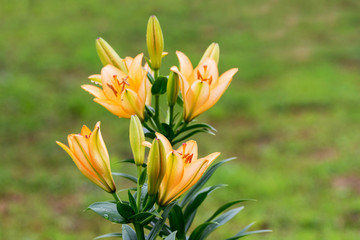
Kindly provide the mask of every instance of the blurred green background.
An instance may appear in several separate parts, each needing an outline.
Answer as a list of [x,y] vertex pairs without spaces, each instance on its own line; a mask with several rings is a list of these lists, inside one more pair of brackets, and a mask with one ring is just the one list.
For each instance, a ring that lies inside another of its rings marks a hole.
[[[71,0],[55,1],[27,0],[0,1],[0,164],[0,239],[91,239],[97,235],[120,230],[120,225],[113,225],[89,211],[83,212],[90,203],[112,199],[82,176],[68,156],[55,144],[55,140],[66,142],[66,134],[79,132],[83,123],[93,127],[96,121],[102,120],[102,131],[116,170],[131,171],[130,166],[116,164],[117,160],[130,157],[126,119],[119,119],[92,101],[92,97],[79,87],[87,81],[87,75],[100,72],[101,64],[96,54],[95,39],[100,36],[107,40],[122,56],[134,56],[139,52],[146,52],[145,38],[146,24],[150,15],[155,14],[161,22],[165,38],[165,50],[170,53],[161,72],[165,74],[171,65],[178,65],[174,50],[181,50],[197,63],[206,47],[213,41],[219,42],[221,49],[220,72],[236,66],[239,70],[230,87],[218,104],[199,118],[210,123],[219,130],[216,137],[201,135],[197,137],[202,155],[221,150],[223,158],[234,156],[239,158],[218,171],[211,181],[230,184],[227,189],[218,190],[206,201],[196,222],[199,223],[223,202],[243,198],[253,198],[259,201],[245,204],[245,209],[229,224],[218,229],[210,239],[226,239],[251,222],[256,221],[255,229],[263,228],[272,229],[274,233],[248,237],[252,239],[276,240],[281,239],[304,240],[359,239],[360,231],[360,13],[360,0],[298,1],[275,0],[179,1],[147,1]],[[130,186],[129,182],[116,178],[119,188]]]

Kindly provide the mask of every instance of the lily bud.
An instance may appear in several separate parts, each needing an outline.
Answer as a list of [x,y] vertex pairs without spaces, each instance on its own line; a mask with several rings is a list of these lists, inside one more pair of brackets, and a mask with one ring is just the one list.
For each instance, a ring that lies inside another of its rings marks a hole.
[[109,64],[114,66],[126,73],[128,73],[127,69],[123,61],[120,57],[110,45],[103,39],[99,37],[99,38],[96,39],[96,47],[98,55],[103,65],[105,66]]
[[56,143],[66,151],[70,156],[82,174],[87,177],[87,178],[107,192],[112,193],[116,191],[116,189],[110,168],[110,164],[109,155],[102,137],[100,130],[100,122],[98,122],[95,127],[95,128],[92,132],[88,127],[84,126],[83,127],[80,134],[72,134],[68,135],[68,142],[69,146],[57,141]]
[[165,174],[166,168],[166,154],[164,146],[162,142],[157,138],[155,138],[152,143],[149,154],[148,159],[147,173],[148,177],[148,193],[150,196],[154,196],[158,191],[162,180]]
[[206,50],[199,63],[203,62],[206,58],[208,58],[213,59],[218,65],[219,59],[220,51],[218,43],[212,43]]
[[172,107],[173,106],[176,104],[177,99],[179,91],[179,77],[177,73],[171,71],[169,75],[169,78],[167,84],[167,93],[168,105]]
[[153,70],[157,70],[160,68],[162,57],[164,46],[164,41],[162,32],[160,24],[156,16],[151,16],[149,19],[147,27],[147,33],[146,38],[148,51],[151,62],[151,67]]
[[130,120],[130,124],[129,133],[130,143],[134,158],[135,163],[137,166],[141,166],[144,162],[145,146],[144,147],[142,143],[145,141],[145,138],[141,122],[139,118],[135,115],[133,115]]

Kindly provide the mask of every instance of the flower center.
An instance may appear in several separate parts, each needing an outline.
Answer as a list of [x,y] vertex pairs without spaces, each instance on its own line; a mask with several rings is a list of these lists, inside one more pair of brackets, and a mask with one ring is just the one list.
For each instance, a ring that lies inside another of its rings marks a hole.
[[191,163],[193,156],[193,154],[187,153],[185,155],[186,143],[183,143],[182,146],[182,152],[179,152],[179,153],[184,161],[184,163],[188,164]]
[[197,79],[203,81],[201,82],[208,81],[209,83],[210,86],[212,82],[212,78],[211,74],[210,76],[208,76],[209,74],[207,70],[208,70],[208,66],[207,65],[203,65],[203,68],[204,70],[202,75],[199,69],[197,71]]
[[[108,84],[107,84],[109,88],[113,91],[116,96],[120,93],[121,93],[125,90],[126,86],[130,86],[129,82],[127,81],[129,77],[127,76],[120,81],[117,76],[118,75],[113,75],[114,83],[114,85]],[[120,88],[120,92],[118,91]],[[114,86],[115,84],[115,88]]]

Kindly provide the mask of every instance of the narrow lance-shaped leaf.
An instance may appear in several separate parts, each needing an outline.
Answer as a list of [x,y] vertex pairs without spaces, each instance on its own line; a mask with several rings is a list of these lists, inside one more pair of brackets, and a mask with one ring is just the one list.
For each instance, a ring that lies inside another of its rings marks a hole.
[[154,226],[153,227],[148,236],[148,240],[152,240],[156,239],[156,237],[162,228],[165,223],[166,219],[167,219],[170,212],[172,208],[175,204],[177,202],[173,202],[167,206],[164,210],[162,214],[162,218],[158,220]]
[[172,231],[177,231],[177,235],[176,233],[178,239],[181,240],[185,239],[185,221],[182,210],[180,206],[176,204],[172,209],[170,212],[169,216],[169,220],[170,228]]
[[112,175],[115,176],[120,176],[129,180],[135,183],[137,183],[137,178],[131,175],[125,173],[113,172]]
[[229,212],[224,213],[217,218],[213,221],[214,223],[207,226],[205,230],[203,232],[199,240],[203,240],[204,239],[216,229],[221,226],[223,225],[233,218],[237,213],[241,211],[244,207],[240,207],[227,211]]
[[219,215],[221,213],[232,206],[238,203],[248,201],[257,201],[253,199],[240,199],[242,200],[238,200],[231,202],[227,203],[218,208],[213,215],[206,220],[206,222],[209,222]]
[[263,233],[272,232],[271,230],[259,230],[247,232],[247,231],[251,226],[255,224],[255,222],[252,223],[248,225],[238,233],[234,236],[230,238],[225,239],[228,240],[234,240],[250,235],[259,233]]
[[206,222],[200,225],[196,228],[194,230],[191,234],[189,238],[189,240],[196,240],[200,239],[201,236],[204,231],[208,225],[213,224],[215,223],[212,222]]
[[186,230],[188,230],[192,223],[195,216],[196,212],[198,208],[203,202],[210,193],[219,188],[227,186],[228,185],[222,184],[218,184],[220,185],[215,185],[204,189],[195,195],[185,209],[184,213],[184,217],[186,224]]
[[184,207],[193,197],[206,183],[216,170],[219,167],[225,163],[235,159],[237,158],[229,158],[224,160],[223,160],[215,164],[207,170],[203,176],[200,179],[188,192],[185,196],[180,205],[182,207]]
[[122,238],[122,233],[110,233],[106,234],[99,236],[93,239],[95,240],[105,238],[112,238],[110,237]]

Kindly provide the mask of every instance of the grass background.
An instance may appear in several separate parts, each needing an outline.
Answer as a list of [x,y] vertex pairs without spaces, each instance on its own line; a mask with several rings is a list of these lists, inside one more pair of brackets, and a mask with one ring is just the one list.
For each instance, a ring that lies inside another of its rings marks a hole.
[[[166,43],[165,50],[169,52],[162,74],[172,65],[178,64],[174,52],[180,49],[196,63],[210,42],[217,41],[221,47],[220,72],[236,66],[239,70],[230,87],[218,104],[201,116],[200,120],[209,122],[219,130],[217,137],[198,136],[201,156],[213,151],[221,151],[223,158],[237,155],[238,159],[220,170],[211,181],[230,184],[227,189],[218,190],[208,199],[196,221],[200,222],[209,215],[208,211],[227,201],[243,198],[256,198],[258,202],[245,204],[246,208],[229,224],[218,229],[211,239],[223,239],[232,235],[248,223],[257,221],[255,228],[268,228],[275,232],[248,238],[272,240],[284,239],[301,240],[358,239],[360,232],[360,67],[360,2],[356,0],[300,1],[273,0],[263,1],[210,0],[206,1],[147,1],[71,0],[57,1],[25,0],[4,1],[0,2],[0,164],[0,239],[77,239],[90,239],[104,233],[120,230],[120,226],[108,223],[93,213],[82,211],[94,201],[111,199],[79,173],[69,157],[55,144],[55,140],[66,141],[67,134],[79,131],[82,124],[93,126],[97,120],[102,120],[102,131],[116,170],[127,171],[127,167],[114,162],[130,156],[127,130],[128,120],[117,118],[92,101],[92,97],[81,89],[79,85],[87,82],[87,75],[100,72],[101,64],[97,57],[94,44],[96,37],[102,36],[123,56],[134,56],[139,52],[146,52],[145,39],[146,25],[149,15],[156,14],[162,25]],[[129,186],[128,182],[116,178],[117,186]]]

